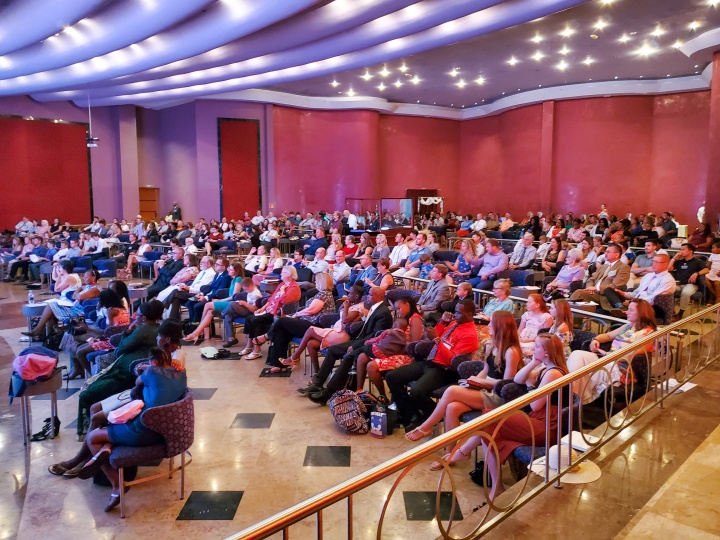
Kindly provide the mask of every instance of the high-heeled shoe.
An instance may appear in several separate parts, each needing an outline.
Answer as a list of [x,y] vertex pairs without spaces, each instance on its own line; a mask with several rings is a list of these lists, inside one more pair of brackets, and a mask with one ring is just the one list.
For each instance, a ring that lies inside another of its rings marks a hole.
[[[194,339],[190,340],[191,339],[186,339],[180,340],[180,345],[183,346],[196,346],[202,344],[205,340],[204,336],[199,336]],[[189,337],[191,336],[187,336],[185,337]]]
[[298,365],[300,361],[299,359],[294,359],[291,357],[282,359],[284,358],[279,359],[279,361],[283,366],[292,368]]
[[84,373],[79,373],[71,372],[64,376],[63,375],[63,380],[68,381],[74,380],[80,378],[84,378]]
[[269,339],[266,335],[262,335],[252,339],[252,343],[257,346],[261,346],[269,341]]
[[[463,461],[469,460],[471,456],[471,452],[465,454],[460,447],[454,454],[450,453],[444,455],[443,460],[447,462],[450,467],[452,467],[457,463]],[[429,466],[430,470],[434,471],[438,471],[443,469],[442,463],[438,462],[434,462]]]

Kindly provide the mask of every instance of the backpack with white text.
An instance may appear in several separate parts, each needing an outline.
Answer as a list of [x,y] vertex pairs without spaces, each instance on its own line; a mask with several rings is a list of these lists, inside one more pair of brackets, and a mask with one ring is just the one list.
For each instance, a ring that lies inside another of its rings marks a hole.
[[355,392],[348,390],[340,390],[333,395],[328,402],[330,410],[338,425],[348,434],[363,434],[368,433],[369,429],[367,418],[366,419],[367,410],[365,405]]

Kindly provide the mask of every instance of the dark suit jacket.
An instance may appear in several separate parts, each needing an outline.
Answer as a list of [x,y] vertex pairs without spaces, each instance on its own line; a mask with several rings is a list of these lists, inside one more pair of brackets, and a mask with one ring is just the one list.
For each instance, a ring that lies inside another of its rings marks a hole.
[[231,277],[227,271],[220,274],[216,274],[211,284],[201,287],[202,293],[206,295],[210,299],[214,298],[217,294],[218,290],[223,289],[228,289],[232,281]]
[[375,336],[378,332],[386,330],[392,327],[393,321],[392,315],[387,303],[383,302],[372,314],[363,326],[362,330],[353,343],[353,348],[356,347],[355,343],[364,344],[365,340],[369,339]]
[[174,260],[164,266],[160,269],[158,277],[155,282],[155,283],[163,285],[163,287],[168,287],[173,277],[183,268],[184,264],[182,259],[178,260]]

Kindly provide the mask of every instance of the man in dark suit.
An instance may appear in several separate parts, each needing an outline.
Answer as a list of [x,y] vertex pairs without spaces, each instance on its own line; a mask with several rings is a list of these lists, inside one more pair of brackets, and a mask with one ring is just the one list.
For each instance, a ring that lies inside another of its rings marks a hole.
[[[154,298],[163,290],[169,286],[172,279],[183,267],[184,249],[177,247],[172,250],[172,261],[164,265],[158,272],[158,276],[152,285],[148,286],[148,291],[147,300]],[[134,310],[138,309],[141,302],[137,300],[134,305]]]
[[[333,394],[344,387],[349,373],[355,362],[358,351],[364,345],[366,340],[374,336],[378,332],[391,328],[393,321],[392,316],[385,298],[385,290],[379,287],[372,287],[369,296],[370,307],[361,331],[355,339],[348,342],[330,347],[320,369],[315,376],[312,385],[299,391],[308,396],[313,402],[324,405]],[[323,386],[338,359],[343,359],[325,388]]]
[[222,289],[227,289],[231,286],[232,279],[227,270],[230,262],[226,259],[218,259],[215,264],[215,268],[216,274],[211,284],[201,288],[201,294],[187,301],[186,306],[188,309],[190,323],[198,324],[202,318],[204,307],[207,303],[212,301],[217,298],[218,291]]
[[[227,271],[228,261],[225,259],[218,259],[215,263],[215,271],[212,280],[208,283],[199,287],[199,292],[193,291],[191,285],[191,290],[187,291],[181,290],[174,291],[165,301],[165,305],[170,308],[170,313],[168,318],[180,320],[180,309],[183,304],[188,308],[190,322],[196,323],[200,320],[205,303],[212,300],[220,289],[226,289],[230,287],[231,279]],[[210,258],[204,256],[203,261],[208,258],[210,264],[214,261]],[[212,273],[212,267],[203,271],[208,271]]]

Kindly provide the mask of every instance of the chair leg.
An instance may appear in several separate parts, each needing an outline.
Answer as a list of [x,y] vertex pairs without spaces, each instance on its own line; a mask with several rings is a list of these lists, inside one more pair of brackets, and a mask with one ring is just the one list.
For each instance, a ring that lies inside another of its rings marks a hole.
[[172,458],[169,458],[169,465],[168,478],[171,479],[172,479],[173,475],[173,469],[174,461],[174,457],[170,457]]
[[185,462],[185,452],[182,452],[181,456],[180,479],[180,499],[183,500],[184,498],[184,484]]
[[54,420],[57,415],[57,395],[54,390],[51,394],[51,415],[50,413],[51,423],[50,438],[53,439],[55,438],[55,425]]
[[20,401],[21,410],[22,416],[22,425],[24,446],[28,446],[29,442],[29,422],[27,406],[26,402],[27,398],[26,396],[21,396]]
[[124,474],[124,468],[120,466],[119,471],[119,479],[120,501],[120,506],[121,518],[125,518],[125,497]]

